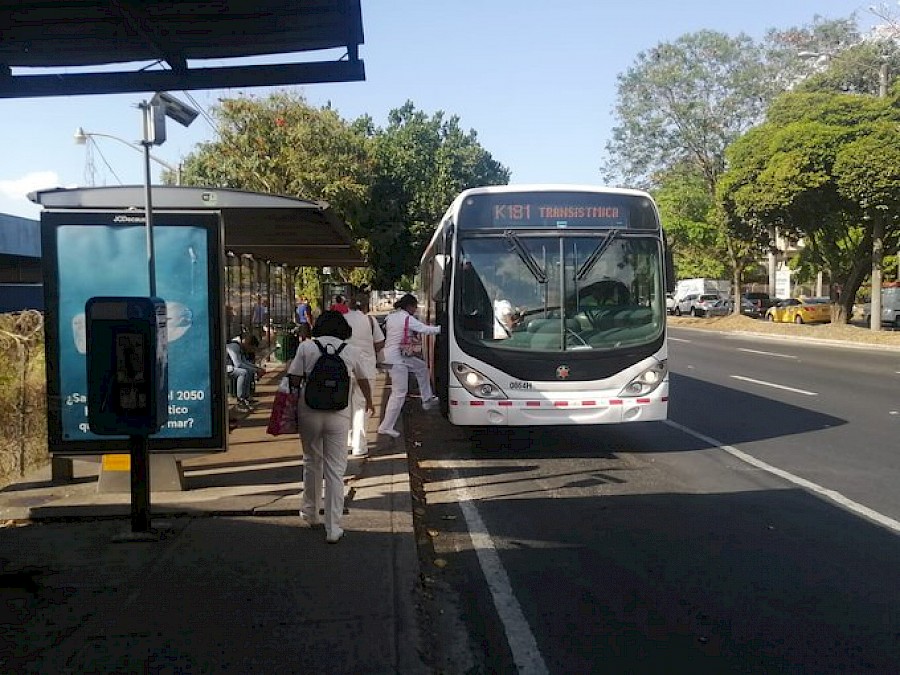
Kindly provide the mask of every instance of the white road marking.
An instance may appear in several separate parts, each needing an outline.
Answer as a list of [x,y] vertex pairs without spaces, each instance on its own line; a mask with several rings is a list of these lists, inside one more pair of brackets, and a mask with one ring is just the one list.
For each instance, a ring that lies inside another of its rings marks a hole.
[[453,483],[459,494],[459,504],[467,523],[468,530],[482,570],[492,595],[494,603],[504,627],[513,658],[519,673],[539,675],[549,673],[533,635],[514,594],[507,574],[501,562],[493,541],[475,505],[475,501],[464,480],[453,470]]
[[836,491],[824,487],[769,464],[731,446],[724,444],[717,440],[670,420],[666,420],[666,424],[724,451],[745,463],[772,474],[821,496],[900,535],[900,522],[848,498]]
[[678,342],[690,343],[693,341],[692,340],[680,338],[677,338],[670,336],[668,338],[669,341]]
[[756,354],[776,357],[781,358],[794,359],[798,359],[798,357],[794,355],[790,355],[771,352],[752,349],[744,348],[737,348],[738,351],[741,351]]
[[736,375],[732,375],[731,378],[751,383],[778,389],[809,396],[817,396],[818,393],[790,387],[769,382],[754,379]]

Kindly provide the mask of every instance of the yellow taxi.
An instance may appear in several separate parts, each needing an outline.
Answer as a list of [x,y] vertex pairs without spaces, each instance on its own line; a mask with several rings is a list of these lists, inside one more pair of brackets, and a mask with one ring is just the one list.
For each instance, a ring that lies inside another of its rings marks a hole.
[[831,306],[829,297],[806,297],[798,299],[794,298],[778,301],[775,306],[769,308],[766,312],[766,321],[785,322],[801,324],[808,323],[827,323],[831,321]]

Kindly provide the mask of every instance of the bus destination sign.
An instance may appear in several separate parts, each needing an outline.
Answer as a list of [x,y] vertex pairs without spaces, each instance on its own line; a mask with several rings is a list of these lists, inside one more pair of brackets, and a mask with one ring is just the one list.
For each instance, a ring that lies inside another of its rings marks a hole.
[[621,216],[620,208],[616,206],[587,206],[526,204],[518,203],[494,204],[492,221],[496,224],[514,223],[524,221],[531,221],[533,216],[542,221],[557,220],[563,219],[573,221],[619,220]]
[[578,228],[657,229],[659,224],[651,201],[643,196],[623,194],[603,194],[588,192],[556,192],[548,191],[527,193],[506,192],[474,194],[465,199],[460,208],[458,225],[461,229],[498,228],[551,228],[555,229]]

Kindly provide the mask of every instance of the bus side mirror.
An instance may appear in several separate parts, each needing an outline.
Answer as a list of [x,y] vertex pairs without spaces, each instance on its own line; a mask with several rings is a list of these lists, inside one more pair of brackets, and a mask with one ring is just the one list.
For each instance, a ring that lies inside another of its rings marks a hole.
[[673,293],[675,290],[676,285],[674,265],[673,255],[672,254],[671,249],[666,246],[665,251],[665,264],[666,286],[666,292]]
[[432,260],[431,277],[432,300],[438,302],[443,298],[446,275],[446,267],[449,256],[445,254],[436,254]]

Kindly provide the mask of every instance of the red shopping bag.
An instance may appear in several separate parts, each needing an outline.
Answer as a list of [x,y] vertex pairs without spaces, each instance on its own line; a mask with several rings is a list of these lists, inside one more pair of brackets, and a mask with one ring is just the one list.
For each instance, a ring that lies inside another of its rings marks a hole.
[[290,387],[289,377],[283,377],[275,396],[274,402],[267,428],[267,433],[273,436],[298,433],[298,407],[299,393],[297,389]]

